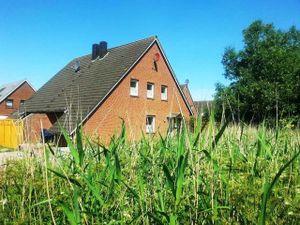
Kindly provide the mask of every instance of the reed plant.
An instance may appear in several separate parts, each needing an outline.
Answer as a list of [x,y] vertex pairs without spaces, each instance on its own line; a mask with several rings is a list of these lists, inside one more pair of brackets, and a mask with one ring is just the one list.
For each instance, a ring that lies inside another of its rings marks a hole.
[[131,143],[127,141],[125,126],[111,140],[107,147],[84,135],[79,127],[74,141],[63,131],[70,153],[63,153],[54,147],[45,146],[43,158],[29,156],[20,160],[8,162],[5,169],[0,170],[0,224],[150,224],[299,224],[300,218],[300,138],[299,131],[286,128],[275,130],[267,129],[263,124],[257,127],[248,126],[244,124],[234,125],[228,123],[216,124],[212,116],[208,122],[197,120],[193,134],[184,127],[174,136],[163,136],[157,133],[155,138],[145,135],[139,142]]

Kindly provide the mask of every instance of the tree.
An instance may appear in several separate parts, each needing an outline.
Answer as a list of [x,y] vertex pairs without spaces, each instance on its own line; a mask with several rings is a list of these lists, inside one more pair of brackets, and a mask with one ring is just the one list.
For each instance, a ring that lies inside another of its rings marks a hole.
[[232,114],[233,119],[237,121],[241,119],[247,121],[260,122],[265,119],[277,120],[287,118],[299,118],[300,110],[300,31],[293,26],[286,32],[277,29],[271,24],[265,24],[261,21],[256,21],[243,31],[244,43],[243,49],[238,51],[231,47],[226,48],[223,57],[222,62],[225,72],[224,71],[225,78],[230,80],[231,84],[227,87],[217,84],[215,99],[219,117],[221,117],[221,112],[228,114]]

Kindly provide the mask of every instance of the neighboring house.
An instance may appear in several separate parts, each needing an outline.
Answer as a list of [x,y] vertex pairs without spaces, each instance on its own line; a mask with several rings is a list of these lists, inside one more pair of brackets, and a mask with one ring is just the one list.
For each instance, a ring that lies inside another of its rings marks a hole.
[[176,128],[173,122],[176,118],[188,120],[193,114],[190,104],[180,87],[175,75],[157,37],[152,37],[109,49],[106,42],[92,45],[92,54],[76,58],[69,63],[53,77],[30,99],[25,103],[24,108],[26,114],[35,113],[42,113],[46,114],[51,125],[43,128],[50,128],[51,132],[59,134],[62,126],[70,135],[74,135],[78,123],[82,126],[85,133],[91,136],[100,137],[101,141],[107,142],[113,134],[119,133],[121,125],[121,118],[125,121],[127,136],[131,141],[141,138],[142,133],[153,134],[158,132],[165,134],[168,130]]
[[185,84],[181,84],[180,87],[186,98],[192,111],[193,111],[193,115],[196,117],[198,114],[198,110],[194,103],[193,99],[188,86],[188,79]]
[[24,80],[20,81],[18,81],[2,85],[0,88],[0,119],[4,119],[6,118],[14,112],[17,111],[22,104],[35,93],[35,89],[30,85],[28,81]]

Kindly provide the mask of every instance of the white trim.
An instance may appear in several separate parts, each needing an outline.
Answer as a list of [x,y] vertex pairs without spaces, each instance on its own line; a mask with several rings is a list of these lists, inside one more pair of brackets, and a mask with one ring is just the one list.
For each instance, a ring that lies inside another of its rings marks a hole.
[[27,82],[30,87],[36,92],[37,91],[30,82],[26,79],[25,78],[25,82]]
[[[130,82],[130,96],[137,97],[139,96],[139,81],[136,79],[131,79]],[[131,87],[131,83],[134,82],[136,87],[135,88]]]
[[35,93],[36,91],[35,89],[26,79],[22,81],[21,80],[20,84],[19,84],[7,94],[6,95],[1,98],[3,99],[0,99],[0,103],[1,103],[8,97],[16,90],[26,82],[34,91]]
[[98,56],[93,60],[91,60],[91,62],[100,61],[104,59],[109,53],[108,51],[101,59],[100,56]]
[[[147,93],[146,94],[148,99],[154,99],[154,95],[155,89],[154,83],[150,82],[147,82],[147,86],[146,90],[147,88]],[[151,90],[148,90],[148,84],[151,88]]]
[[[163,101],[167,101],[168,99],[168,86],[164,85],[161,85],[160,92],[161,100]],[[166,90],[164,91],[166,92],[162,92],[162,89]]]
[[[160,51],[161,51],[164,58],[167,63],[167,65],[171,72],[171,74],[175,82],[180,93],[183,98],[185,103],[188,108],[191,115],[193,115],[193,111],[192,111],[186,98],[180,87],[180,86],[173,70],[163,50],[157,37],[149,44],[149,45],[144,51],[138,58],[128,69],[106,94],[87,115],[79,124],[80,127],[85,121],[99,106],[102,102],[106,100],[106,99],[119,84],[128,74],[131,70],[133,68],[134,68],[139,61],[147,52],[153,45],[156,42]],[[76,131],[76,127],[70,134],[71,135]]]
[[[145,129],[147,134],[154,134],[155,132],[155,124],[156,120],[154,119],[156,119],[155,115],[146,115],[146,120]],[[149,121],[148,117],[149,118],[152,118],[152,123],[147,124]]]
[[99,55],[98,57],[100,58],[97,60],[101,61],[102,60],[109,55],[109,54],[108,50],[107,52],[101,59]]

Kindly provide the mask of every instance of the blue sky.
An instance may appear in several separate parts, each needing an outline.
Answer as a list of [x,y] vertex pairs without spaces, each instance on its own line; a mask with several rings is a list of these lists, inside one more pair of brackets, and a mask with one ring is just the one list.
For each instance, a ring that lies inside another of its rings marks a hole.
[[281,1],[277,0],[231,1],[204,1],[148,0],[114,1],[110,0],[98,1],[26,0],[8,0],[1,2],[0,13],[0,84],[26,78],[38,89],[67,63],[75,57],[90,53],[92,44],[104,40],[108,42],[109,47],[120,45],[150,36],[157,35],[180,82],[189,79],[191,92],[195,100],[211,99],[216,82],[228,83],[223,76],[223,69],[221,61],[225,47],[230,46],[242,49],[242,30],[255,20],[260,19],[286,31],[292,25],[296,25],[300,30],[300,0],[289,0]]

